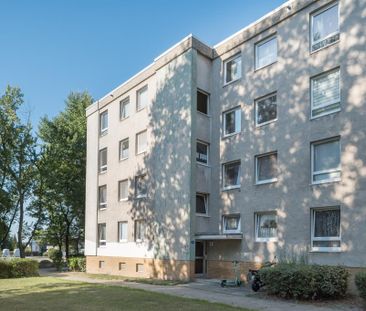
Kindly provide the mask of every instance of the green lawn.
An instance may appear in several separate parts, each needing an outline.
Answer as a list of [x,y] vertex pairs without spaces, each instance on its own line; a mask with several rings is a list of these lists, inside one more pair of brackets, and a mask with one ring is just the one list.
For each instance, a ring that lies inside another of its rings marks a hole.
[[91,274],[85,273],[84,276],[85,276],[92,279],[109,280],[119,280],[127,282],[133,282],[147,284],[165,286],[171,286],[188,283],[186,281],[174,280],[162,280],[160,279],[142,278],[127,277],[115,275],[101,274]]
[[117,310],[126,310],[130,311],[139,310],[153,311],[158,310],[190,311],[194,310],[205,311],[216,311],[245,310],[219,304],[215,304],[198,300],[195,300],[154,293],[146,291],[115,286],[110,286],[69,281],[57,278],[49,277],[37,277],[33,278],[13,279],[4,279],[0,280],[0,310],[50,310],[55,311],[60,310],[64,311],[75,310],[106,310],[110,311]]

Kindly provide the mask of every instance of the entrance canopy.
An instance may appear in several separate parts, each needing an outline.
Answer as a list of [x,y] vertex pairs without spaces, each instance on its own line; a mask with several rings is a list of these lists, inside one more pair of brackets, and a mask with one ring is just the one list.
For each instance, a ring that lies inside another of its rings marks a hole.
[[199,234],[195,236],[196,240],[239,240],[243,239],[243,235],[241,234]]

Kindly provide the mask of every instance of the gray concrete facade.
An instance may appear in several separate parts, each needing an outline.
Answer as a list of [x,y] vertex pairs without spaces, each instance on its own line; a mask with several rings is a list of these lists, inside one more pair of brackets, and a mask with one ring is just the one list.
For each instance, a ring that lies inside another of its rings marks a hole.
[[[206,246],[204,258],[207,273],[208,262],[230,262],[235,259],[244,262],[261,262],[282,257],[306,257],[310,262],[361,268],[366,268],[366,229],[366,120],[366,3],[361,0],[301,0],[287,2],[279,8],[216,46],[210,47],[191,35],[154,60],[152,64],[87,109],[88,123],[86,206],[86,255],[161,259],[195,262],[195,242],[202,241]],[[340,69],[340,111],[311,119],[311,79],[334,69]],[[340,139],[340,180],[318,184],[312,184],[312,143],[336,137]],[[311,239],[313,211],[334,206],[340,210],[340,247],[337,251],[314,250]],[[311,17],[334,3],[339,7],[339,40],[317,51],[311,52]],[[263,126],[255,126],[255,101],[274,92],[277,97],[277,117],[275,121]],[[269,183],[256,184],[256,156],[277,152],[277,181]],[[277,57],[274,63],[259,69],[255,68],[256,44],[272,36],[277,37]],[[277,234],[276,240],[260,241],[256,238],[256,214],[276,212]],[[240,160],[240,188],[223,190],[223,163]],[[237,134],[223,138],[223,112],[240,107],[241,127]],[[225,61],[236,55],[241,55],[241,78],[225,85]],[[236,235],[225,234],[223,216],[240,214],[240,230]],[[209,159],[207,165],[196,163],[196,141],[206,142],[209,146]],[[135,177],[146,173],[147,197],[140,200],[135,197]],[[136,93],[146,84],[148,88],[149,105],[144,109],[136,112]],[[209,94],[209,111],[207,115],[197,112],[197,89]],[[206,215],[196,215],[196,192],[208,194],[208,211]],[[134,220],[145,219],[148,228],[144,242],[136,243]],[[135,154],[136,134],[147,129],[148,149],[142,154]],[[108,147],[108,170],[102,174],[98,173],[98,151]],[[118,197],[118,180],[129,180],[128,200],[119,202]],[[98,210],[98,188],[107,184],[107,209]],[[119,161],[119,141],[129,137],[129,158]],[[127,242],[120,243],[118,237],[118,221],[128,221]],[[124,120],[120,119],[120,100],[130,99],[130,116]],[[100,136],[100,113],[108,110],[108,134]],[[98,223],[106,223],[106,246],[98,247]]]

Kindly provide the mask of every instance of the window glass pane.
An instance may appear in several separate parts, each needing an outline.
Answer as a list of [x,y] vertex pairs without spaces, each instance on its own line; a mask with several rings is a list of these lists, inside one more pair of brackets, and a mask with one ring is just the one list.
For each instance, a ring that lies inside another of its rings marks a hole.
[[146,151],[147,149],[147,131],[145,131],[138,134],[137,135],[137,153],[141,153]]
[[261,238],[270,238],[277,237],[277,225],[276,214],[274,213],[270,213],[266,214],[258,214],[258,230],[258,237]]
[[120,159],[125,159],[129,157],[129,141],[130,140],[126,139],[120,142]]
[[319,14],[313,17],[313,42],[315,42],[323,39],[330,35],[339,31],[338,10],[338,5],[336,5]]
[[105,186],[100,186],[99,189],[99,204],[100,208],[106,208],[107,198],[107,186],[103,185]]
[[225,230],[238,230],[239,224],[239,216],[225,216]]
[[313,247],[335,247],[339,248],[341,245],[341,241],[339,240],[335,240],[337,241],[313,241]]
[[276,94],[271,96],[267,97],[258,101],[257,102],[257,124],[260,124],[268,122],[277,118],[277,98]]
[[141,197],[146,196],[147,192],[146,177],[146,175],[140,175],[142,176],[137,176],[135,179],[135,189],[136,197]]
[[334,172],[326,173],[317,173],[317,174],[313,176],[313,180],[316,181],[331,180],[335,179],[339,179],[341,175],[339,170]]
[[206,164],[208,163],[208,145],[207,145],[203,143],[197,142],[196,153],[196,158],[197,162],[198,162]]
[[122,101],[121,100],[120,107],[120,115],[121,119],[127,118],[129,115],[129,106],[130,108],[129,98],[126,99]]
[[106,171],[107,169],[107,150],[106,148],[101,150],[100,149],[99,155],[100,167],[100,171]]
[[241,77],[241,55],[239,55],[239,56],[225,63],[226,65],[226,83],[228,83]]
[[258,44],[257,47],[257,66],[255,67],[259,68],[263,67],[275,62],[277,59],[277,38],[275,37],[262,44]]
[[119,199],[122,200],[127,199],[128,197],[128,180],[123,180],[125,181],[120,181],[119,184]]
[[144,108],[148,105],[148,88],[146,85],[145,87],[138,91],[137,94],[137,111],[138,111]]
[[103,132],[107,130],[108,128],[108,112],[106,111],[104,112],[100,115],[100,131]]
[[265,156],[261,156],[257,158],[257,180],[260,181],[270,180],[276,178],[277,176],[277,153],[273,153]]
[[326,210],[322,211],[318,210],[320,211],[315,211],[315,224],[314,237],[339,237],[340,235],[340,210]]
[[225,119],[225,135],[227,135],[235,132],[235,111],[233,111],[225,113],[224,117]]
[[234,163],[225,164],[224,167],[224,187],[239,185],[239,176],[240,166],[240,162],[232,162]]
[[324,143],[314,145],[314,172],[332,169],[337,169],[340,164],[340,151],[339,140],[334,140],[336,141],[331,141]]
[[199,91],[197,91],[197,110],[202,113],[207,114],[208,114],[208,95]]
[[99,241],[99,245],[104,246],[102,245],[106,245],[106,224],[99,224],[98,227],[98,233]]
[[120,222],[119,225],[119,240],[122,241],[126,241],[127,239],[127,222]]
[[135,222],[135,239],[138,240],[144,240],[145,236],[145,230],[146,230],[145,226],[145,222],[141,220],[139,220]]
[[196,197],[196,213],[205,214],[206,214],[206,205],[207,199],[206,195],[201,194],[197,194]]

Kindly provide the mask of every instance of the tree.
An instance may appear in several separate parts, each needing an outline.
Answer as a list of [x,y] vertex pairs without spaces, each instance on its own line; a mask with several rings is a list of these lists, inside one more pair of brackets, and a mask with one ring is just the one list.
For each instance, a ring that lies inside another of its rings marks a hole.
[[70,245],[74,244],[77,250],[79,242],[83,239],[85,196],[86,150],[86,122],[85,109],[93,102],[91,97],[87,92],[81,93],[71,93],[66,100],[66,109],[53,119],[42,118],[39,129],[39,135],[44,145],[44,152],[42,162],[42,173],[44,185],[45,205],[47,212],[47,222],[46,235],[48,239],[60,247],[64,246],[67,258],[69,257],[70,249]]

